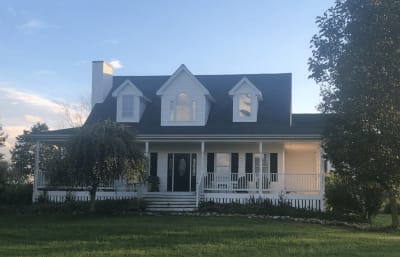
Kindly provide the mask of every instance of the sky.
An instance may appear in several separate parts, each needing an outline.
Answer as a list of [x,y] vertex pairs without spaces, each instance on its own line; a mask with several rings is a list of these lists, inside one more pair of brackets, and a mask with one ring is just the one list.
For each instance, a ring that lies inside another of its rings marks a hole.
[[153,0],[133,1],[127,0],[111,1],[53,0],[45,1],[39,0],[13,1],[1,0],[0,5],[0,123],[8,135],[7,144],[1,151],[6,152],[14,145],[15,137],[37,122],[46,122],[52,130],[67,127],[64,116],[65,106],[72,112],[76,111],[84,100],[89,102],[91,90],[91,62],[98,59],[113,63],[115,75],[171,75],[181,63],[186,65],[193,74],[271,73],[293,73],[293,112],[298,113],[316,112],[319,101],[319,88],[309,77],[307,61],[311,54],[310,39],[318,30],[315,19],[334,4],[334,0],[202,0]]

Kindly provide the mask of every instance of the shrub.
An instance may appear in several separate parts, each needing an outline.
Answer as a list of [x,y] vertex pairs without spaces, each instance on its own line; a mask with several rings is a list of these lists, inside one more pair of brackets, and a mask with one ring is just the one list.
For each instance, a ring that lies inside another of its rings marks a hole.
[[[32,213],[42,214],[44,213],[49,214],[53,213],[66,214],[86,214],[90,213],[90,202],[82,201],[78,201],[68,200],[62,203],[57,203],[45,201],[39,202],[33,205],[31,209]],[[146,205],[143,199],[133,198],[134,199],[111,200],[100,200],[96,201],[96,209],[95,213],[100,214],[111,215],[115,215],[127,213],[139,212],[145,209]]]
[[244,204],[238,203],[216,203],[211,201],[205,202],[201,202],[199,208],[199,212],[212,212],[228,214],[254,214],[259,215],[282,216],[286,216],[308,218],[321,216],[321,212],[304,209],[300,209],[291,207],[284,201],[278,203],[278,205],[274,205],[271,200],[268,199],[264,200],[260,200],[250,201]]
[[1,187],[0,192],[0,205],[5,206],[13,206],[30,205],[32,202],[32,192],[33,188],[32,184],[6,184]]
[[325,193],[326,200],[329,210],[338,215],[353,217],[357,219],[371,221],[371,218],[379,212],[384,198],[383,190],[375,183],[360,183],[354,179],[348,177],[330,176],[332,177],[327,177]]

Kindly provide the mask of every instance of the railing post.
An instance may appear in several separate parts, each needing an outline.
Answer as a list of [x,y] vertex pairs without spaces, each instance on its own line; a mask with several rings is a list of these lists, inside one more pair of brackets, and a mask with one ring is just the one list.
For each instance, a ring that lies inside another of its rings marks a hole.
[[39,177],[39,173],[40,155],[40,141],[36,141],[35,148],[35,154],[34,173],[34,182],[33,187],[32,202],[35,202],[37,199],[38,195]]

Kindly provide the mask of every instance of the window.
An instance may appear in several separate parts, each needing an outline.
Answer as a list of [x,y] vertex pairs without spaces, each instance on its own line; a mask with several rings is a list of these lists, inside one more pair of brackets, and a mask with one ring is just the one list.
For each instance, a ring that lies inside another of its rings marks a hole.
[[196,101],[192,100],[192,98],[186,93],[179,93],[176,98],[176,102],[174,101],[170,101],[170,110],[169,117],[170,121],[192,121],[196,120]]
[[239,117],[242,118],[247,118],[251,116],[251,95],[249,94],[240,94],[239,97]]
[[216,172],[222,174],[226,174],[231,172],[231,165],[230,154],[226,153],[216,153],[215,156],[215,168]]
[[131,117],[133,117],[134,111],[133,113],[134,105],[134,96],[132,95],[123,95],[122,98],[122,117],[126,118]]

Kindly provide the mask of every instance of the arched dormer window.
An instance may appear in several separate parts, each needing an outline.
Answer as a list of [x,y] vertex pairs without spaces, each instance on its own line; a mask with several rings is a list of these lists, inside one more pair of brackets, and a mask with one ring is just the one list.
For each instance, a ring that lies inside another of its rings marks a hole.
[[192,98],[189,94],[185,93],[179,93],[176,97],[175,103],[171,100],[170,107],[170,120],[173,121],[192,121],[196,120],[196,101],[192,100]]

